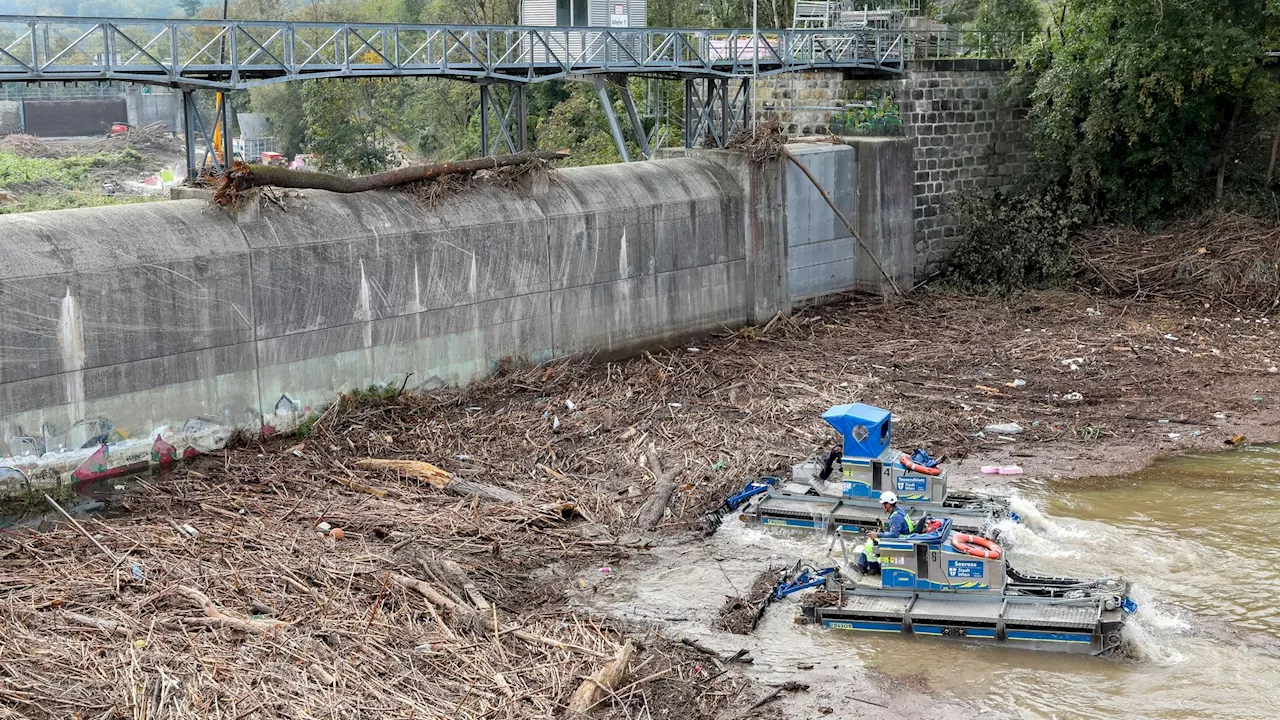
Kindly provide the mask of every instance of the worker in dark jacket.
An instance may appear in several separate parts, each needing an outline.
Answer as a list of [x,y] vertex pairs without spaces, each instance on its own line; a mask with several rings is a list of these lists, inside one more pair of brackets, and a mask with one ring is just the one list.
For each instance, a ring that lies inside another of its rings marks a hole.
[[881,493],[880,500],[882,507],[889,516],[886,531],[879,533],[872,531],[867,533],[868,539],[856,561],[856,570],[863,574],[879,574],[881,570],[880,560],[875,545],[879,538],[891,539],[914,533],[913,523],[905,510],[898,508],[898,499],[895,493],[887,491]]
[[906,511],[898,507],[898,499],[895,493],[887,491],[881,494],[880,501],[882,507],[889,516],[886,530],[881,533],[871,532],[867,535],[872,538],[880,537],[888,539],[895,538],[913,533],[915,529],[911,520]]

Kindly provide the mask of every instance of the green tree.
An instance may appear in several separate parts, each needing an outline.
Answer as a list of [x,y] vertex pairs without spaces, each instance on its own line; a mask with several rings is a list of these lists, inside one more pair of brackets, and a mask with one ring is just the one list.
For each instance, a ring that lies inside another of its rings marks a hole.
[[649,26],[663,28],[688,27],[700,27],[707,24],[706,14],[701,3],[688,2],[688,0],[649,0],[647,4],[647,18]]
[[185,17],[190,18],[194,17],[199,10],[204,4],[203,0],[177,0],[177,6],[183,10]]
[[569,97],[555,106],[554,111],[540,119],[536,126],[538,149],[569,149],[573,153],[564,164],[578,166],[621,162],[621,157],[615,145],[597,95],[593,87],[585,83],[571,83],[568,91]]
[[303,84],[301,91],[303,112],[306,118],[304,144],[319,156],[321,167],[358,174],[368,174],[386,169],[392,163],[392,148],[383,123],[378,118],[389,117],[394,107],[381,91],[390,81],[378,79],[311,81]]
[[1221,167],[1240,113],[1270,111],[1277,96],[1275,79],[1261,67],[1275,36],[1275,9],[1264,0],[1183,0],[1177,3],[1122,0],[1066,0],[1065,9],[1057,10],[1056,27],[1026,48],[1018,77],[1030,97],[1037,156],[1049,178],[1070,190],[1074,198],[1089,205],[1101,216],[1126,221],[1149,222],[1201,195],[1211,171]]
[[306,118],[302,105],[302,89],[298,83],[281,83],[253,88],[249,93],[251,110],[267,115],[277,142],[277,150],[290,157],[302,151],[304,137],[306,130]]
[[1000,55],[1010,53],[1036,37],[1043,27],[1042,4],[1039,0],[979,0],[971,25],[973,29],[988,36],[993,55]]

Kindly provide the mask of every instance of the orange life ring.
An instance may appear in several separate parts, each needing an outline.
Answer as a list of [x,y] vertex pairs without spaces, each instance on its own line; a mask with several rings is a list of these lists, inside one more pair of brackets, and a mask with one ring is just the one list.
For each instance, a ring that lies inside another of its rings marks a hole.
[[1000,559],[1003,553],[1003,549],[991,540],[970,534],[963,534],[955,533],[950,539],[951,545],[959,552],[977,557],[991,559]]
[[931,468],[923,466],[913,462],[906,454],[901,454],[899,461],[904,467],[915,472],[933,476],[937,476],[941,474],[941,469],[937,468]]

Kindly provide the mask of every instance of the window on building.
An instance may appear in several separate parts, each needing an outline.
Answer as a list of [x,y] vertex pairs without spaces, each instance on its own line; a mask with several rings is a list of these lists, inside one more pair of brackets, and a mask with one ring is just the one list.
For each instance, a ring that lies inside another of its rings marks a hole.
[[588,12],[589,0],[556,0],[556,25],[563,27],[589,27],[589,17]]

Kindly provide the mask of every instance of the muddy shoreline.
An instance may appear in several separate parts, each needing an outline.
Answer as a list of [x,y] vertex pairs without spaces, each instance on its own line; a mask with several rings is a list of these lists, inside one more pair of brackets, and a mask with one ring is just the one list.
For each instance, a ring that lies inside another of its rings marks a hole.
[[[664,618],[634,618],[592,601],[654,563],[680,563],[679,554],[716,552],[695,530],[699,517],[752,476],[788,473],[791,465],[830,449],[837,437],[819,418],[828,406],[856,400],[889,408],[896,414],[894,447],[948,455],[957,487],[995,488],[1132,471],[1166,455],[1219,449],[1240,434],[1252,443],[1280,441],[1280,343],[1266,318],[1164,302],[1124,303],[1065,293],[1032,293],[1007,300],[922,295],[893,302],[856,298],[622,362],[566,361],[516,370],[466,388],[403,396],[350,396],[321,415],[304,436],[242,443],[128,493],[125,516],[92,520],[93,532],[120,557],[111,564],[84,535],[65,525],[0,531],[0,634],[10,637],[13,662],[0,668],[24,688],[0,697],[0,708],[32,717],[63,717],[86,708],[139,708],[125,678],[137,672],[127,642],[152,631],[141,682],[177,682],[187,693],[167,717],[197,710],[212,718],[209,686],[232,698],[287,682],[290,693],[260,708],[235,706],[244,717],[277,717],[297,707],[326,705],[351,717],[564,717],[574,688],[630,637],[639,647],[632,681],[658,674],[592,711],[597,716],[787,716],[876,717],[883,707],[827,701],[831,681],[864,682],[869,699],[904,717],[972,717],[982,713],[859,669],[814,667],[810,692],[787,693],[748,714],[776,677],[726,666],[665,637]],[[197,588],[222,612],[243,618],[266,606],[285,623],[263,636],[212,623],[176,587]],[[452,482],[359,467],[367,458],[411,459],[437,464]],[[68,677],[57,668],[89,653],[101,659],[91,679]],[[395,574],[440,586],[445,602],[381,579]],[[665,484],[672,487],[666,511],[647,529],[639,521]],[[516,639],[509,632],[522,626],[579,651]],[[488,669],[467,665],[468,648],[489,647]],[[389,667],[414,668],[394,687],[376,679]],[[76,623],[71,614],[118,622],[110,632]],[[986,464],[1021,466],[1022,476],[983,475]],[[382,633],[373,644],[353,639],[361,623]],[[1023,432],[1002,436],[983,428],[1016,422]],[[460,573],[431,573],[443,560]],[[142,577],[119,577],[136,564]],[[346,532],[336,540],[320,524]]]

